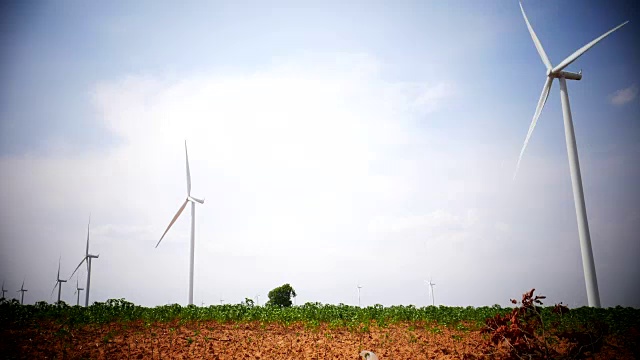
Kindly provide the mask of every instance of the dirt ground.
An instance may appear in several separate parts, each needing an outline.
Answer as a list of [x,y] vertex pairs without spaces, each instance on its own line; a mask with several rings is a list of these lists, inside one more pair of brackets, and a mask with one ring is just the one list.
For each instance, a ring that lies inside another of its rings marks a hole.
[[[298,324],[287,326],[275,324],[262,325],[258,323],[224,324],[213,322],[167,323],[147,324],[136,322],[126,324],[114,323],[100,326],[90,325],[72,329],[53,322],[47,322],[21,329],[4,329],[0,334],[0,359],[17,359],[359,359],[360,350],[370,350],[377,354],[381,360],[396,359],[497,359],[506,357],[506,348],[489,350],[480,331],[461,328],[410,324],[398,324],[385,327],[372,326],[366,331],[330,328],[326,324],[313,328]],[[615,338],[608,338],[600,351],[594,355],[592,359],[635,359],[632,349],[624,348]]]

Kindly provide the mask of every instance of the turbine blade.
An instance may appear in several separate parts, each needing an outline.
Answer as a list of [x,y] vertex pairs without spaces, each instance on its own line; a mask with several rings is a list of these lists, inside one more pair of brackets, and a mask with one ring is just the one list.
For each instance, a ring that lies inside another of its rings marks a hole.
[[550,91],[553,80],[552,76],[547,78],[543,88],[539,101],[530,126],[522,148],[518,160],[514,174],[513,179],[515,180],[520,164],[522,157],[527,146],[529,140],[536,125],[537,121],[546,102]]
[[60,262],[61,258],[59,258],[59,264],[58,269],[57,278],[59,281],[60,267]]
[[573,62],[587,51],[596,44],[612,33],[628,23],[628,21],[626,21],[597,38],[592,41],[576,51],[564,60],[551,71],[554,73],[561,71]]
[[56,284],[54,286],[50,295],[50,297],[53,296],[55,290],[59,283],[56,281]]
[[541,58],[547,69],[551,69],[552,65],[550,61],[543,48],[541,43],[533,29],[525,13],[521,1],[520,3],[520,8],[531,36],[535,46]]
[[187,143],[185,139],[185,146],[186,162],[186,166],[187,186],[187,194],[189,197],[191,190],[191,180],[189,164],[188,158]]
[[89,229],[91,216],[90,214],[89,221],[87,228],[87,239],[86,250],[86,254],[84,255],[89,255]]
[[79,268],[82,264],[82,263],[86,261],[87,258],[86,255],[75,269],[69,278],[69,279],[72,278],[75,273]]
[[183,211],[187,204],[189,200],[187,198],[178,211],[175,215],[165,231],[159,241],[155,247],[157,248],[160,243],[163,239],[164,237],[171,227],[176,221],[180,215]]

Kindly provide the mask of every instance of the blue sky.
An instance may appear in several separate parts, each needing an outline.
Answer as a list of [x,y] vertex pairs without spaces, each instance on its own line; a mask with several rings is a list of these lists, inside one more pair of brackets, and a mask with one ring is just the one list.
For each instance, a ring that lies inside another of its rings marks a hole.
[[[500,305],[534,286],[554,300],[580,306],[586,299],[557,83],[553,88],[514,182],[513,170],[544,81],[545,69],[536,52],[516,1],[388,2],[187,2],[111,2],[2,4],[0,43],[0,166],[3,176],[0,213],[0,276],[15,288],[26,275],[31,288],[28,301],[48,300],[58,256],[63,255],[63,271],[71,272],[81,258],[88,214],[92,212],[92,246],[103,255],[94,263],[92,300],[122,297],[146,305],[186,301],[188,215],[178,222],[159,249],[152,249],[184,195],[183,140],[188,138],[195,195],[208,199],[197,211],[195,302],[237,302],[289,281],[305,301],[355,303],[355,284],[362,281],[364,304],[427,304],[425,279],[433,275],[438,303],[449,305]],[[632,254],[640,254],[638,193],[640,138],[638,89],[640,52],[632,39],[638,39],[639,6],[630,1],[586,2],[545,0],[523,2],[530,20],[554,65],[584,44],[627,19],[630,23],[603,41],[569,67],[569,71],[583,70],[584,80],[568,82],[602,301],[605,306],[640,306],[637,289],[640,267]],[[72,289],[64,289],[67,302],[72,300]]]

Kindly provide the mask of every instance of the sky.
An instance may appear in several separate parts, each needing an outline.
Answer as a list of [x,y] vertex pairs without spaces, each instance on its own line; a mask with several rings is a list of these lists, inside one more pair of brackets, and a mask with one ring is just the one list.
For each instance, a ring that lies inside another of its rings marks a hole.
[[[263,305],[270,290],[288,282],[297,292],[296,304],[314,302],[357,305],[359,284],[362,305],[430,305],[426,280],[433,279],[435,304],[451,306],[505,306],[530,288],[547,297],[545,304],[587,305],[587,299],[557,81],[552,90],[514,180],[516,163],[547,74],[527,30],[517,1],[287,1],[89,2],[87,1],[2,3],[0,9],[0,279],[12,298],[25,280],[25,303],[52,302],[59,258],[62,278],[68,278],[84,256],[89,218],[90,252],[100,256],[92,262],[90,302],[121,298],[141,305],[188,304],[190,213],[185,211],[156,249],[155,245],[186,196],[184,141],[188,146],[193,196],[206,201],[196,207],[194,304],[207,305],[257,299]],[[640,306],[640,161],[639,47],[634,45],[640,34],[640,6],[632,1],[528,1],[522,4],[553,65],[624,20],[631,21],[565,69],[583,72],[583,80],[568,83],[595,263],[602,306]],[[75,305],[75,284],[87,282],[84,265],[62,288],[62,300]]]

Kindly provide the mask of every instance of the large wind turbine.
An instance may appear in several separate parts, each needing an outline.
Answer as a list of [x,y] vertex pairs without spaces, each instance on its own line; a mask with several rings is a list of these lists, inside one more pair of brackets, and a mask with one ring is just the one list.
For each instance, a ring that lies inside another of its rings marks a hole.
[[9,291],[5,289],[4,288],[4,282],[3,280],[2,287],[2,296],[3,300],[5,297],[5,293]]
[[74,295],[77,294],[77,304],[75,305],[79,306],[80,292],[85,289],[79,287],[78,278],[77,280],[76,290],[74,294]]
[[195,198],[190,195],[191,191],[191,180],[188,157],[187,146],[186,139],[185,141],[186,166],[187,188],[187,196],[184,202],[175,215],[155,247],[157,248],[160,243],[173,224],[174,224],[189,202],[191,203],[191,230],[190,253],[190,263],[189,286],[189,293],[188,304],[193,305],[193,289],[194,267],[195,239],[195,203],[204,204],[204,199],[202,200]]
[[90,216],[89,221],[87,228],[87,240],[85,257],[81,261],[69,278],[70,279],[72,277],[82,264],[83,262],[87,261],[87,270],[88,272],[87,277],[87,281],[85,299],[85,307],[89,306],[90,285],[91,273],[91,262],[92,258],[98,258],[100,254],[96,255],[89,254],[89,238]]
[[520,7],[527,26],[536,48],[546,68],[546,80],[531,123],[520,154],[514,175],[515,179],[523,154],[547,99],[554,79],[559,78],[565,131],[565,135],[575,204],[585,280],[589,306],[600,307],[600,301],[587,217],[574,130],[571,114],[566,79],[575,80],[581,80],[583,74],[562,71],[601,40],[628,23],[627,21],[610,30],[579,49],[565,59],[558,65],[553,67],[531,25],[520,2]]
[[20,303],[21,305],[23,304],[24,296],[24,292],[26,292],[29,290],[25,289],[24,288],[24,279],[23,282],[21,286],[21,289],[16,292],[20,292],[22,293],[21,295],[21,299]]
[[435,305],[434,295],[433,286],[436,285],[436,284],[432,282],[432,281],[431,277],[429,281],[424,280],[426,281],[425,282],[428,286],[429,287],[429,291],[432,301],[432,306],[436,306]]
[[58,294],[57,303],[59,303],[61,298],[61,289],[62,283],[67,282],[67,280],[60,279],[60,261],[61,259],[59,257],[59,263],[57,277],[56,283],[53,288],[52,291],[51,295],[53,295],[54,290],[55,292],[56,287],[58,287]]

